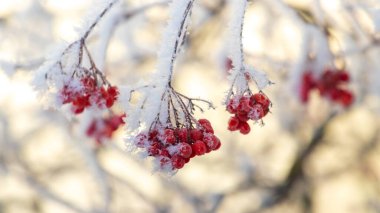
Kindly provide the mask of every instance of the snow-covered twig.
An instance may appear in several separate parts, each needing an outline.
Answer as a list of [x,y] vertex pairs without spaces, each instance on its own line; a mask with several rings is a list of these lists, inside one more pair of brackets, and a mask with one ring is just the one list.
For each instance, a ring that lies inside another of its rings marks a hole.
[[231,7],[230,16],[230,20],[228,28],[229,32],[228,37],[228,43],[229,57],[232,62],[232,67],[231,76],[229,77],[231,84],[231,88],[230,88],[226,97],[225,103],[227,106],[228,102],[235,93],[241,96],[245,93],[251,94],[252,93],[249,87],[249,81],[252,80],[256,85],[260,91],[268,85],[272,83],[267,77],[266,73],[256,70],[252,67],[245,65],[243,39],[244,18],[247,7],[247,0],[230,0]]

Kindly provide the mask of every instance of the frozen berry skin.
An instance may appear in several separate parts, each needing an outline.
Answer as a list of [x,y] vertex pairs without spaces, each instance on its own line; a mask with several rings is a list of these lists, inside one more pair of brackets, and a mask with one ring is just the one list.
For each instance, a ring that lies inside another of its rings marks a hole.
[[178,155],[174,155],[171,159],[172,164],[173,168],[178,169],[184,168],[182,167],[184,166],[186,162],[184,158]]
[[160,152],[160,156],[165,157],[171,158],[171,156],[168,150],[166,149],[162,149]]
[[158,145],[156,144],[151,145],[148,149],[148,155],[151,156],[158,156],[160,153],[160,149]]
[[239,102],[239,104],[237,110],[240,112],[244,113],[248,113],[251,109],[250,102],[250,98],[246,97],[242,97]]
[[246,122],[241,122],[239,125],[239,129],[241,134],[245,135],[249,133],[250,131],[250,127],[248,123]]
[[254,104],[252,108],[252,109],[248,115],[248,117],[252,120],[258,120],[264,117],[265,115],[264,109],[263,109],[262,105],[258,104]]
[[201,130],[197,129],[192,129],[190,133],[191,139],[195,141],[200,140],[202,140],[203,136],[203,134]]
[[237,112],[237,108],[238,102],[234,99],[230,99],[228,102],[227,107],[226,109],[229,113],[234,114]]
[[175,131],[178,138],[179,142],[187,142],[188,140],[188,130],[185,128],[179,128],[181,129],[176,129],[176,131]]
[[187,143],[180,143],[179,146],[179,152],[178,154],[184,158],[189,158],[191,155],[193,151],[191,145]]
[[268,108],[270,105],[270,101],[264,94],[260,93],[255,93],[257,94],[252,95],[250,99],[252,107],[255,104],[259,104],[263,107],[261,108]]
[[210,135],[206,137],[204,137],[204,142],[209,150],[216,150],[219,145],[220,147],[220,140],[214,135]]
[[149,131],[140,133],[134,140],[136,146],[142,149],[149,156],[155,158],[155,162],[160,166],[161,170],[166,171],[175,170],[183,168],[185,164],[189,162],[191,158],[205,154],[218,149],[221,145],[220,140],[213,134],[213,130],[210,122],[206,119],[199,119],[198,122],[194,122],[190,126],[174,124],[169,124],[165,127],[159,125],[151,127]]
[[205,132],[214,134],[214,131],[211,124],[209,120],[205,119],[199,119],[198,121],[201,126],[202,126],[205,131]]
[[239,123],[240,123],[239,119],[234,116],[230,118],[228,122],[228,130],[233,131],[235,131],[239,129]]
[[169,144],[174,144],[176,141],[175,135],[173,130],[171,129],[166,129],[164,130],[163,139],[164,141]]
[[105,85],[104,83],[99,85],[93,75],[88,75],[88,74],[80,78],[79,84],[70,85],[70,83],[66,83],[59,92],[58,96],[62,104],[71,104],[73,113],[78,114],[82,113],[85,109],[92,106],[96,106],[100,109],[109,108],[113,106],[118,97],[119,93],[117,87]]
[[207,150],[206,144],[202,141],[200,140],[198,140],[192,144],[192,149],[196,156],[197,155],[199,156],[205,154]]
[[173,169],[172,162],[171,158],[163,156],[159,158],[158,157],[161,169],[167,169],[169,167],[171,169]]

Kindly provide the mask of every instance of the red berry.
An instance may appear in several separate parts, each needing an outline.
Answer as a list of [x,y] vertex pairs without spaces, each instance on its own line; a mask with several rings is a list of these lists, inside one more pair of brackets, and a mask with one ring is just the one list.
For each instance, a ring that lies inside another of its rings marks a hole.
[[114,98],[119,94],[118,91],[117,87],[113,86],[109,86],[111,87],[108,87],[107,91],[108,95]]
[[250,99],[251,99],[251,105],[253,106],[254,104],[258,104],[262,105],[262,108],[268,108],[270,105],[270,101],[264,94],[260,93],[255,93],[257,94],[252,95]]
[[147,139],[148,138],[146,134],[142,133],[139,134],[135,137],[134,142],[135,143],[137,147],[142,148],[144,148],[148,142]]
[[338,72],[337,71],[337,75],[336,73],[338,79],[340,80],[338,81],[346,82],[350,81],[350,77],[347,71],[343,70]]
[[211,134],[204,137],[204,142],[210,150],[214,150],[217,149],[218,146],[220,146],[220,141],[215,135]]
[[228,122],[228,130],[233,131],[238,130],[239,124],[240,123],[239,119],[235,117],[231,117]]
[[263,108],[262,105],[258,104],[256,104],[251,108],[253,109],[249,112],[248,117],[252,120],[258,120],[264,117],[265,113]]
[[185,164],[189,162],[190,160],[190,158],[184,158],[185,162]]
[[85,77],[81,79],[81,82],[83,87],[86,92],[90,92],[94,90],[95,90],[96,86],[96,81],[95,79],[88,76],[89,77]]
[[180,142],[187,142],[188,140],[188,132],[186,128],[180,128],[182,129],[177,129],[177,135]]
[[94,135],[97,129],[97,124],[96,126],[97,122],[94,120],[93,120],[88,128],[87,127],[86,134],[87,136],[91,136]]
[[245,135],[249,133],[250,131],[250,127],[248,123],[246,122],[241,122],[239,125],[240,133]]
[[153,142],[155,143],[151,143],[153,144],[148,148],[148,152],[149,156],[155,156],[159,155],[160,151],[160,147],[159,143]]
[[219,139],[217,145],[214,150],[218,150],[221,146],[221,143]]
[[168,150],[164,149],[163,148],[160,152],[160,154],[161,156],[170,158],[171,156]]
[[159,161],[160,161],[160,165],[161,169],[165,169],[169,167],[170,164],[170,169],[174,168],[173,167],[171,162],[171,158],[163,156],[164,157],[161,157]]
[[236,115],[236,116],[240,121],[245,122],[249,120],[248,113],[244,112],[238,112]]
[[209,120],[205,119],[199,119],[198,121],[205,131],[205,132],[210,133],[212,133],[213,135],[214,131],[211,124]]
[[239,104],[237,108],[238,112],[247,113],[251,110],[250,101],[251,100],[247,97],[242,97],[239,102]]
[[235,114],[237,110],[238,102],[234,99],[230,99],[228,102],[226,109],[226,110],[232,114]]
[[74,106],[73,105],[72,110],[75,114],[79,114],[83,112],[84,111],[84,107],[80,106],[81,107]]
[[158,134],[158,131],[157,130],[153,130],[149,132],[149,140],[157,139],[156,138]]
[[228,73],[229,71],[230,73],[231,68],[232,70],[234,66],[233,67],[233,63],[231,59],[230,58],[226,58],[225,63],[225,67]]
[[201,130],[197,129],[192,129],[190,133],[191,139],[195,141],[200,140],[203,138],[203,132],[202,134]]
[[354,97],[351,92],[345,91],[344,92],[341,96],[340,101],[340,102],[344,107],[348,107],[349,106],[353,103]]
[[107,108],[111,108],[113,105],[115,100],[113,99],[115,98],[109,97],[105,99],[106,101],[106,106]]
[[302,102],[305,103],[307,102],[309,98],[309,94],[311,90],[317,86],[317,84],[313,76],[312,72],[308,71],[303,73],[301,82],[300,93],[300,97]]
[[187,143],[180,143],[179,146],[179,155],[185,158],[189,158],[191,156],[192,152],[192,147]]
[[164,132],[163,139],[166,143],[173,144],[177,141],[176,140],[174,132],[172,129],[165,129]]
[[174,155],[171,159],[172,164],[173,168],[178,169],[184,168],[183,167],[185,164],[186,163],[184,158],[178,155]]
[[192,144],[192,149],[195,155],[199,155],[197,156],[205,154],[207,150],[207,148],[204,142],[200,140],[197,140],[196,142]]

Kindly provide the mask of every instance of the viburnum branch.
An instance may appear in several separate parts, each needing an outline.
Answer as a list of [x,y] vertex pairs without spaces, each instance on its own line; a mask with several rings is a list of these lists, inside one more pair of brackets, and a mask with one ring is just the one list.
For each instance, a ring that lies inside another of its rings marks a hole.
[[184,42],[186,36],[187,28],[187,21],[190,16],[192,7],[194,2],[194,0],[189,0],[191,1],[188,1],[186,8],[183,14],[183,17],[181,21],[176,40],[175,41],[174,48],[172,53],[170,66],[170,70],[168,82],[170,85],[171,83],[173,72],[174,63],[178,53],[180,52],[180,47]]
[[248,83],[244,76],[245,72],[243,42],[242,43],[243,35],[244,17],[247,4],[246,0],[231,0],[231,17],[229,25],[229,52],[230,58],[232,62],[233,68],[232,72],[233,80],[233,86],[235,83],[243,81],[245,85],[236,85],[238,90],[244,90],[248,87]]

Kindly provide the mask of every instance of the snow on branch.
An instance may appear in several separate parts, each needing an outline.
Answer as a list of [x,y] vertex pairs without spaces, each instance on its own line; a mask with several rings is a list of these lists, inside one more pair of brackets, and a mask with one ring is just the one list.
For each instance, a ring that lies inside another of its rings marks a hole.
[[[105,5],[101,10],[97,12],[95,17],[92,22],[91,21],[77,40],[67,45],[62,45],[53,52],[48,55],[45,62],[36,72],[35,78],[33,80],[33,84],[43,102],[48,106],[52,106],[56,108],[60,107],[65,102],[65,98],[59,97],[58,93],[68,87],[71,92],[78,92],[81,88],[81,83],[80,81],[82,77],[92,75],[97,84],[99,79],[103,85],[110,86],[109,82],[105,78],[101,70],[97,68],[93,59],[86,46],[86,40],[95,27],[105,15],[119,0],[107,1],[103,1],[103,4],[96,4],[99,5]],[[86,58],[91,67],[87,68],[83,64]]]
[[146,128],[153,123],[157,115],[159,115],[160,119],[164,124],[168,116],[167,108],[165,108],[162,104],[167,98],[167,94],[172,94],[167,90],[172,90],[171,86],[171,82],[174,64],[176,57],[185,38],[188,23],[194,0],[187,0],[183,1],[173,1],[170,5],[170,15],[168,23],[162,35],[162,40],[160,48],[158,52],[158,62],[156,70],[152,77],[148,87],[144,87],[140,92],[142,92],[143,96],[138,104],[129,109],[126,109],[128,116],[129,131],[135,131],[139,127]]
[[214,135],[214,131],[210,122],[206,119],[196,119],[193,112],[197,109],[203,111],[202,107],[198,103],[204,104],[210,108],[213,108],[212,103],[201,99],[188,97],[176,91],[172,86],[172,82],[175,60],[180,52],[182,46],[186,37],[187,27],[190,21],[190,16],[193,6],[194,0],[189,0],[179,1],[173,0],[170,6],[170,15],[168,23],[164,31],[160,49],[158,52],[158,62],[156,70],[152,75],[152,79],[147,86],[140,87],[139,94],[141,94],[139,99],[135,105],[127,105],[126,113],[127,115],[127,134],[126,143],[129,150],[132,151],[136,150],[142,157],[154,157],[154,170],[163,172],[166,174],[173,174],[180,169],[194,157],[216,150],[221,146],[220,140]]
[[245,13],[247,6],[247,0],[233,0],[229,2],[231,7],[230,16],[230,21],[228,27],[229,32],[228,37],[228,44],[229,56],[232,62],[232,70],[231,74],[230,79],[232,83],[232,87],[227,96],[227,100],[233,93],[233,89],[236,89],[236,93],[243,93],[250,90],[249,87],[249,80],[253,80],[260,91],[261,90],[271,83],[264,72],[259,71],[245,65],[244,54],[243,41],[242,43],[244,20]]

